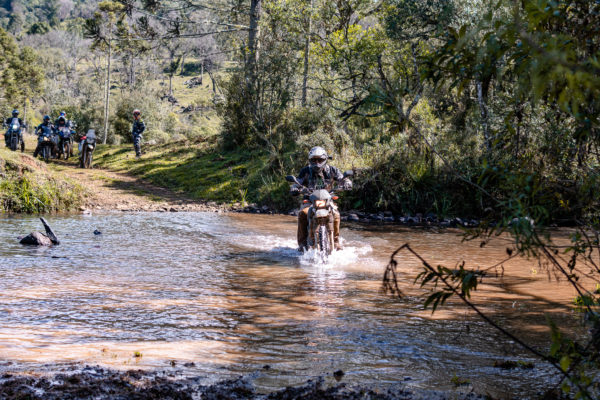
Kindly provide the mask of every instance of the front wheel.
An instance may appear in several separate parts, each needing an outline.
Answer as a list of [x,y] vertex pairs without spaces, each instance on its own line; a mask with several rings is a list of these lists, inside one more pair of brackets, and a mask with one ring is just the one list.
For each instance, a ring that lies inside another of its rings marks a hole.
[[49,146],[44,146],[42,150],[42,154],[43,158],[46,162],[48,162],[50,158],[50,150]]
[[90,151],[88,151],[88,154],[86,168],[91,169],[92,167],[92,163],[93,153]]
[[19,138],[17,134],[13,133],[11,133],[10,140],[10,148],[12,151],[16,151],[18,148],[19,142]]
[[332,245],[331,236],[326,224],[323,224],[318,227],[316,234],[316,238],[317,250],[324,262],[331,253],[332,251]]
[[85,147],[82,149],[81,162],[80,164],[81,168],[86,168],[87,160],[87,149]]
[[69,141],[65,141],[63,144],[63,150],[64,160],[68,160],[68,159],[70,155],[70,143]]

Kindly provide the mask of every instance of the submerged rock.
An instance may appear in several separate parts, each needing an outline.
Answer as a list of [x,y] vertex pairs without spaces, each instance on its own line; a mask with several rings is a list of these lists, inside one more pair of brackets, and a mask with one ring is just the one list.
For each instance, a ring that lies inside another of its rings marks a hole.
[[20,244],[28,245],[45,246],[49,246],[53,245],[51,239],[44,234],[39,232],[33,232],[20,240]]

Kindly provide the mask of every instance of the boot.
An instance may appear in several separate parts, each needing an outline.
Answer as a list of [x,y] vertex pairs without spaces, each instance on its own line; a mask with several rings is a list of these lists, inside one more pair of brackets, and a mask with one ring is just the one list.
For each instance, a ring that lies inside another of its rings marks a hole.
[[339,232],[340,234],[340,226],[341,218],[339,213],[334,213],[334,222],[333,226],[334,240],[334,247],[336,251],[340,251],[343,250],[343,246],[340,243]]
[[298,215],[297,239],[298,245],[298,251],[303,252],[308,249],[308,207],[301,210]]

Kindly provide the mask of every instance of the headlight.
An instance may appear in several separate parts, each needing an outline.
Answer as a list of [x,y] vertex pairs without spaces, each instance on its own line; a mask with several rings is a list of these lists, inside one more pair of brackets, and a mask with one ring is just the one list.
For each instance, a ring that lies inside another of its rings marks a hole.
[[12,126],[12,130],[18,130],[19,126],[15,124],[13,125]]
[[326,200],[316,200],[315,202],[315,206],[318,208],[320,208],[325,207],[326,203]]

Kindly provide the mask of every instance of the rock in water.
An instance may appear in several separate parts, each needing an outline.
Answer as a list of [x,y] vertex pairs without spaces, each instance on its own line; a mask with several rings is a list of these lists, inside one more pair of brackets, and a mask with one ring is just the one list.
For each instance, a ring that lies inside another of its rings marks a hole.
[[20,243],[26,245],[49,246],[53,245],[53,243],[51,239],[45,235],[39,232],[34,232],[21,239]]
[[40,218],[46,230],[46,234],[38,232],[34,232],[28,235],[19,241],[22,244],[28,245],[45,246],[57,245],[61,243],[60,242],[44,218]]

